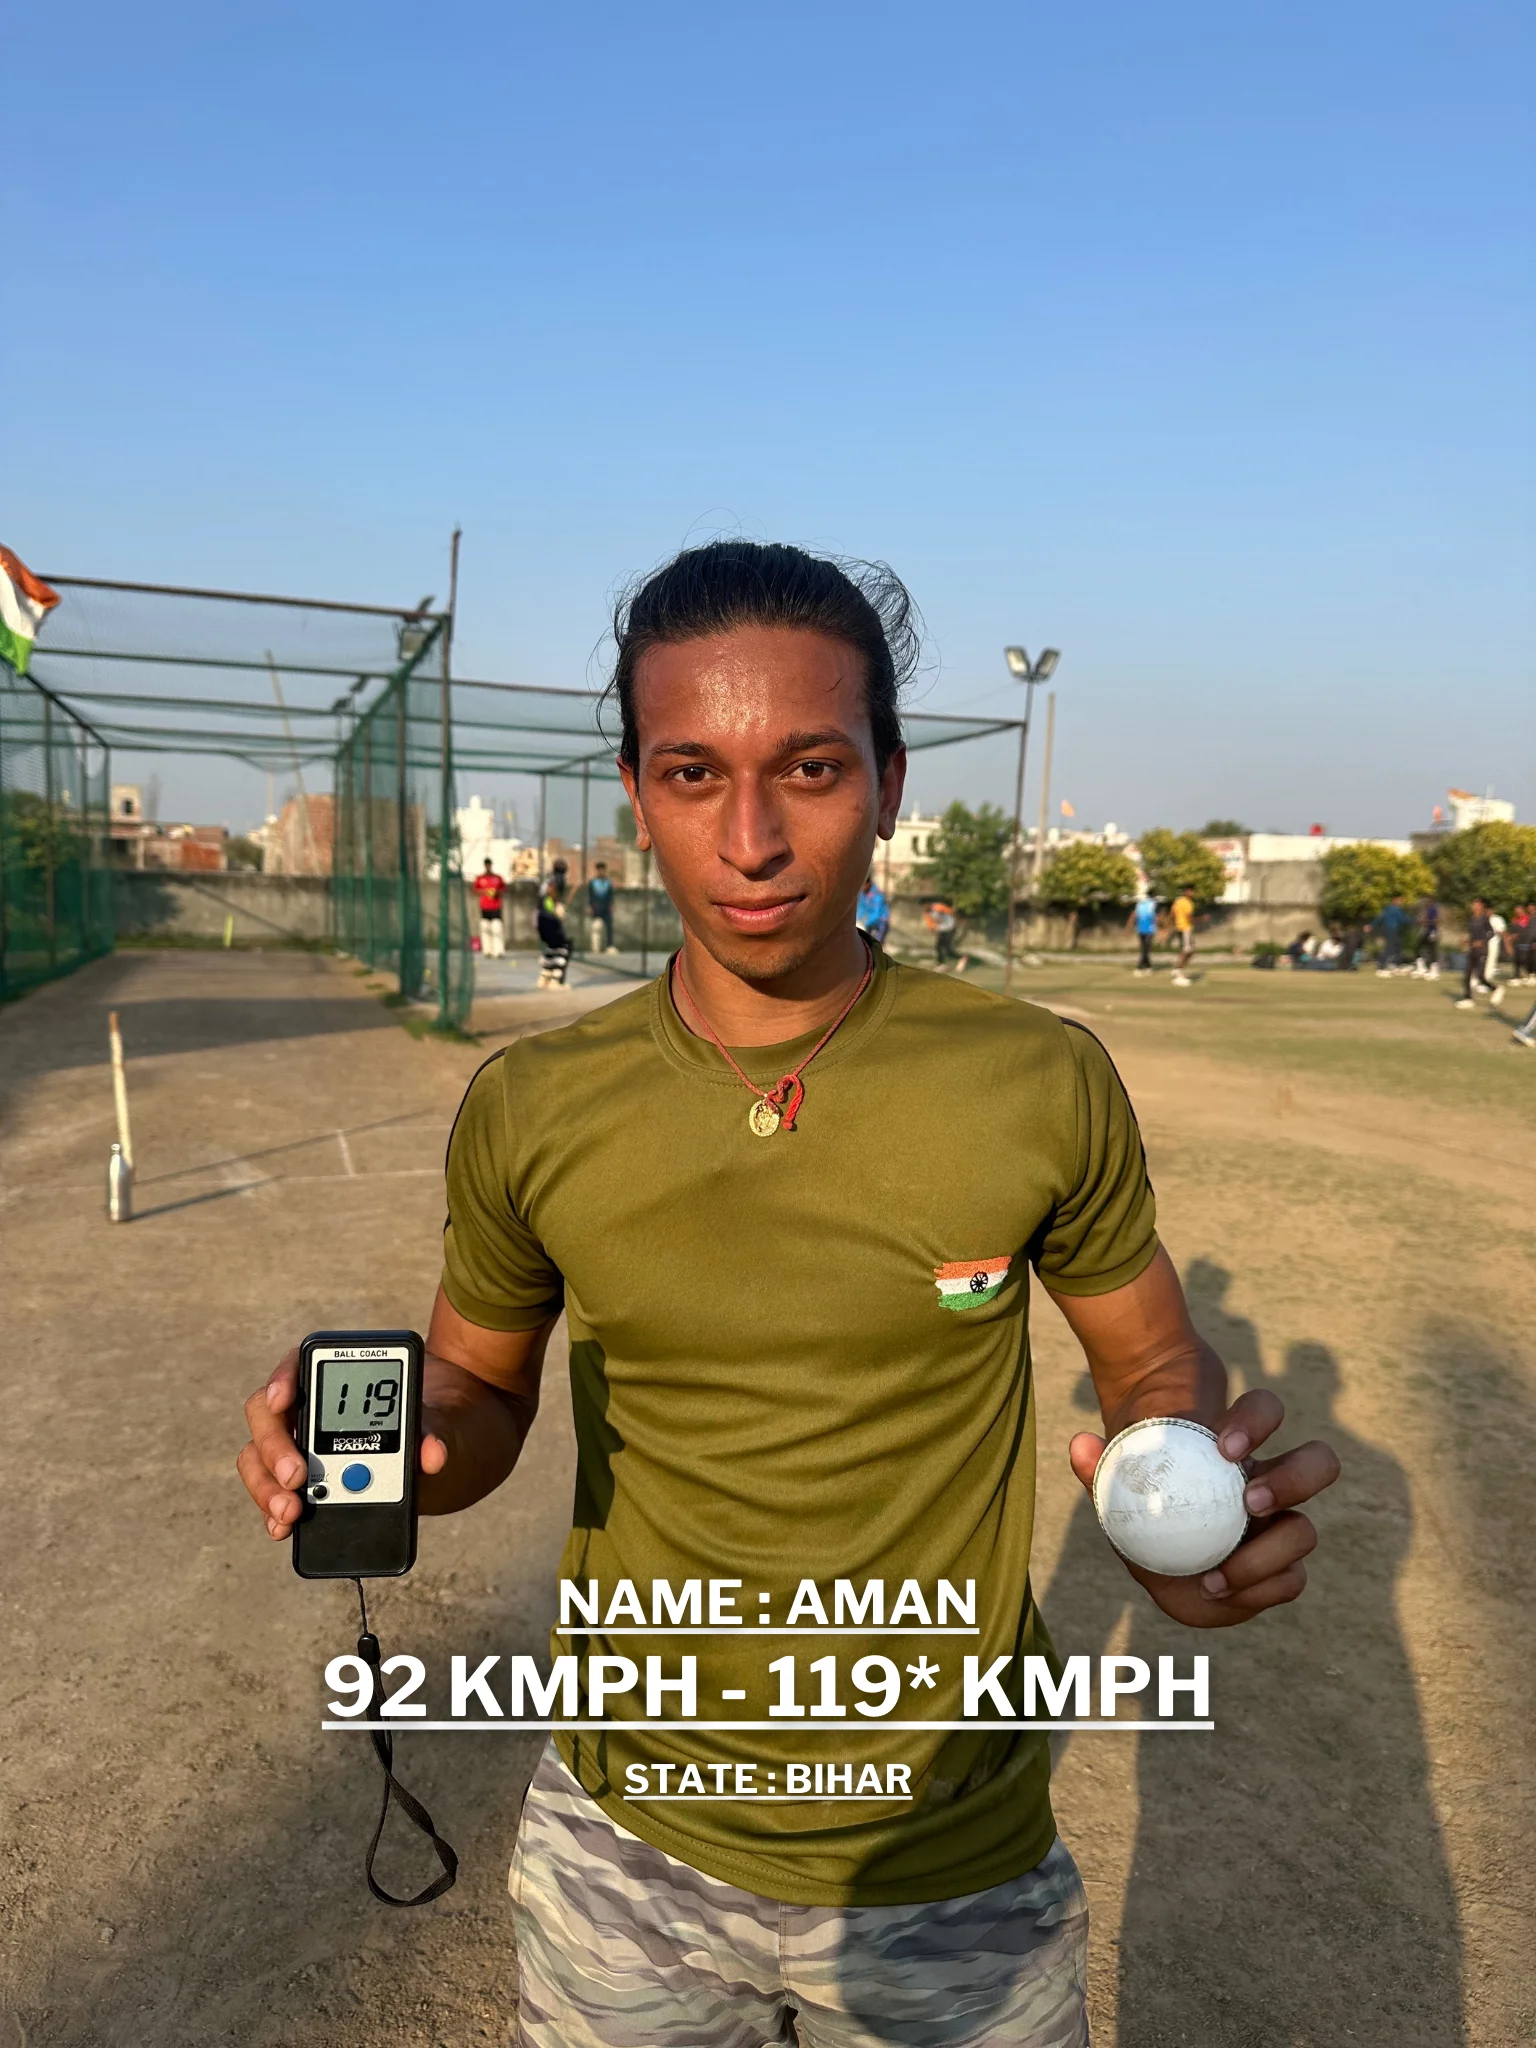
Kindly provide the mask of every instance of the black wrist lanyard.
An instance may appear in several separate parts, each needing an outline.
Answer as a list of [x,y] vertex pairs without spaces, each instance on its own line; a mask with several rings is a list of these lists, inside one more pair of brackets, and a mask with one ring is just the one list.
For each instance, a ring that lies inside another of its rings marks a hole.
[[[425,1905],[444,1895],[455,1883],[458,1870],[457,1852],[438,1834],[427,1808],[397,1780],[393,1772],[393,1732],[372,1728],[369,1738],[385,1778],[380,1814],[364,1861],[368,1888],[376,1899],[390,1906],[407,1908]],[[372,1868],[386,1823],[392,1797],[415,1827],[430,1840],[441,1867],[440,1874],[413,1898],[397,1898],[377,1882]],[[373,1674],[375,1702],[382,1697],[380,1642],[369,1628],[362,1580],[355,1580],[362,1626],[356,1652]]]

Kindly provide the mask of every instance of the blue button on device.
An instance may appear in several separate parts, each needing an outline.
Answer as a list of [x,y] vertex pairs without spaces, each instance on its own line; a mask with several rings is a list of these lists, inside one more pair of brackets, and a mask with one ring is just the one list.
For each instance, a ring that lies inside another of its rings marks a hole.
[[364,1463],[354,1463],[347,1466],[341,1474],[343,1486],[349,1491],[355,1493],[365,1490],[371,1482],[372,1477],[371,1468]]

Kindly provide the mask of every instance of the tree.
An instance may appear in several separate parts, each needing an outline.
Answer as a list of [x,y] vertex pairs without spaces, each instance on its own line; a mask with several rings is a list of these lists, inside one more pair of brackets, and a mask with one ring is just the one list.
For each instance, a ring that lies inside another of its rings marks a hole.
[[1012,835],[1012,821],[1000,808],[986,803],[974,812],[957,800],[948,807],[930,843],[931,858],[917,866],[915,876],[969,919],[1005,912],[1008,904],[1008,851]]
[[229,869],[261,870],[263,857],[261,846],[247,836],[232,836],[228,842],[226,850]]
[[627,800],[616,808],[614,815],[614,826],[615,834],[621,845],[632,847],[636,845],[637,835],[637,825],[632,807]]
[[1164,828],[1152,828],[1140,837],[1140,854],[1152,895],[1166,902],[1181,893],[1189,893],[1198,908],[1207,909],[1221,897],[1228,883],[1225,867],[1220,857],[1202,843],[1201,836],[1190,832],[1176,834]]
[[1071,945],[1076,946],[1080,918],[1084,910],[1094,912],[1111,905],[1124,906],[1136,898],[1137,872],[1129,857],[1112,848],[1087,842],[1066,845],[1056,854],[1042,875],[1041,898],[1050,907],[1071,912]]
[[[425,847],[426,859],[429,870],[435,873],[439,865],[444,837],[440,824],[428,821],[425,828]],[[462,837],[460,828],[456,820],[450,827],[447,837],[449,872],[461,873]]]
[[1235,820],[1215,818],[1208,821],[1200,830],[1198,836],[1203,839],[1220,839],[1248,837],[1251,829],[1247,825]]
[[1324,918],[1350,924],[1368,924],[1378,916],[1392,898],[1399,895],[1411,900],[1433,893],[1433,876],[1424,861],[1416,854],[1402,855],[1389,848],[1361,842],[1329,849],[1321,858],[1324,879],[1319,908]]
[[1466,909],[1474,896],[1481,896],[1490,908],[1507,916],[1517,904],[1536,902],[1536,827],[1491,821],[1448,836],[1433,849],[1428,858],[1439,897],[1452,906]]
[[69,864],[84,861],[88,852],[88,841],[69,813],[63,812],[57,803],[50,805],[44,796],[25,790],[9,790],[0,806],[6,841],[2,864],[8,866],[14,864],[43,876],[51,867],[56,871]]

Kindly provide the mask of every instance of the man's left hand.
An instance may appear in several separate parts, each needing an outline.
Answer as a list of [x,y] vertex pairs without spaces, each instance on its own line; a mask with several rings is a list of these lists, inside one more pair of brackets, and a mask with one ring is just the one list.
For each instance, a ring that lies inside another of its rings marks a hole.
[[[1316,1439],[1271,1459],[1255,1459],[1250,1466],[1244,1500],[1251,1518],[1246,1538],[1217,1569],[1192,1577],[1170,1577],[1126,1566],[1164,1612],[1189,1627],[1212,1628],[1240,1624],[1268,1608],[1296,1600],[1308,1582],[1305,1559],[1318,1543],[1314,1523],[1297,1509],[1339,1478],[1340,1462],[1330,1445]],[[1284,1405],[1272,1391],[1258,1388],[1242,1395],[1214,1425],[1222,1456],[1240,1464],[1278,1429],[1284,1418]],[[1094,1473],[1107,1445],[1101,1436],[1081,1432],[1070,1441],[1069,1456],[1075,1474],[1091,1494]]]

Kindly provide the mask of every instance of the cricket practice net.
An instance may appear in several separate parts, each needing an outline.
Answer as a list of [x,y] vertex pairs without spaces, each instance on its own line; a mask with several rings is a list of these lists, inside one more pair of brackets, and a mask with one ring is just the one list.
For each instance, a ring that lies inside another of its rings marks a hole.
[[110,755],[97,732],[41,686],[0,658],[0,999],[11,997],[113,949],[113,883],[107,855]]

